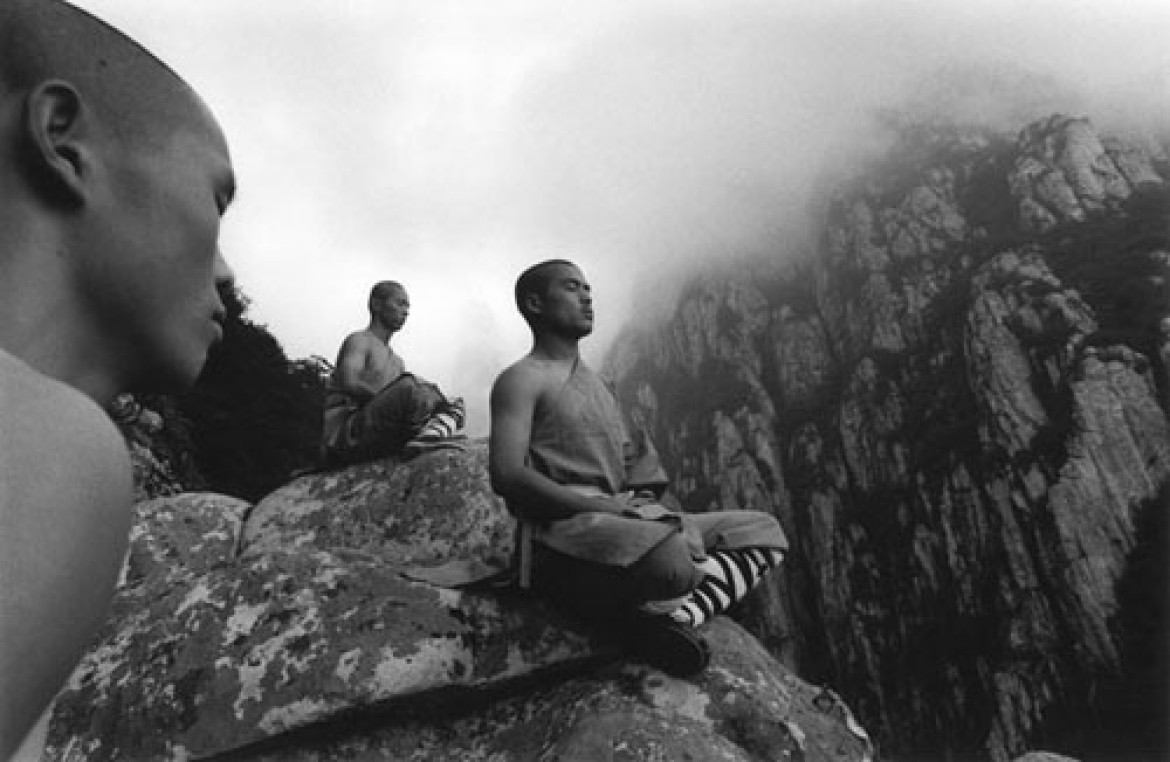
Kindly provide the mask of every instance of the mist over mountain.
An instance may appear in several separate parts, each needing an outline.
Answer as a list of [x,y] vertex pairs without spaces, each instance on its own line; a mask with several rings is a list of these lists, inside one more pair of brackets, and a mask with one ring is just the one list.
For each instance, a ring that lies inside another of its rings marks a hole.
[[1111,135],[1083,116],[1050,114],[1005,128],[1003,121],[1047,105],[1025,78],[990,78],[943,77],[924,105],[951,94],[946,112],[909,108],[880,114],[883,149],[855,165],[808,208],[811,232],[765,253],[700,267],[655,319],[629,324],[607,362],[630,418],[650,430],[685,507],[697,511],[751,508],[774,512],[795,542],[782,579],[742,614],[759,636],[801,674],[839,689],[889,759],[1010,759],[1030,749],[1049,749],[1085,759],[1154,759],[1166,754],[1166,572],[1149,559],[1165,558],[1170,471],[1167,365],[1170,354],[1170,202],[1165,124],[1125,122],[1126,133]]
[[[1090,114],[1101,129],[1157,156],[1165,153],[1165,136],[1170,134],[1170,76],[1152,71],[1107,80],[1129,83],[1115,88],[1008,61],[944,61],[938,69],[872,72],[874,91],[866,93],[860,65],[851,61],[835,80],[817,81],[815,65],[791,83],[776,74],[796,54],[772,51],[770,66],[749,34],[737,68],[742,87],[726,87],[732,62],[710,76],[722,86],[677,99],[648,81],[644,88],[624,80],[612,89],[597,84],[598,105],[566,94],[555,123],[542,126],[566,167],[563,193],[589,197],[589,203],[548,193],[532,209],[562,223],[588,243],[580,260],[604,303],[591,351],[599,358],[630,320],[670,314],[680,288],[693,272],[743,261],[746,267],[777,268],[805,259],[817,249],[825,208],[844,185],[915,159],[905,151],[915,132],[935,128],[965,132],[978,142],[991,134],[1010,141],[1023,126],[1055,114]],[[597,161],[581,169],[574,135],[606,148]],[[637,98],[650,119],[636,112],[625,122],[623,105]],[[757,81],[762,72],[776,81],[770,92]],[[592,244],[593,236],[612,230],[612,241]],[[670,70],[650,51],[636,53]],[[610,64],[615,71],[638,67],[628,62]],[[660,123],[682,125],[667,131],[653,128]],[[602,49],[597,56],[621,54]],[[575,252],[554,250],[572,258]]]

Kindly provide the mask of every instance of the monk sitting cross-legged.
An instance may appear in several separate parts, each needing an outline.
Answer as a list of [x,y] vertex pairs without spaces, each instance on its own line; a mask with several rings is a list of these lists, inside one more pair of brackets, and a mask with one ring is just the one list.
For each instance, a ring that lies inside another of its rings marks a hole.
[[350,334],[342,344],[326,395],[322,447],[325,462],[330,465],[340,465],[404,452],[409,455],[428,449],[455,445],[464,422],[465,411],[462,398],[448,398],[434,385],[407,371],[403,359],[389,346],[392,336],[404,326],[411,305],[405,287],[393,281],[383,281],[373,286],[367,302],[371,320],[366,328]]
[[581,360],[578,343],[592,331],[594,318],[590,286],[579,268],[569,262],[555,259],[525,270],[516,284],[515,301],[533,333],[533,349],[499,376],[492,389],[489,466],[492,485],[520,521],[521,583],[592,618],[619,625],[632,651],[648,662],[678,676],[701,671],[709,661],[709,650],[697,628],[744,597],[779,560],[788,544],[777,521],[766,513],[740,510],[697,514],[675,513],[660,502],[667,481],[643,442],[631,443],[612,392]]

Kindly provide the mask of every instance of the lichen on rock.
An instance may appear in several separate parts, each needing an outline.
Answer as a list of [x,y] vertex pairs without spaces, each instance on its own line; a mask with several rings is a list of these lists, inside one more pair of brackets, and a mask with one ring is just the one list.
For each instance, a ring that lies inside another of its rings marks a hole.
[[697,679],[683,682],[627,661],[612,639],[512,588],[487,586],[453,589],[418,581],[417,568],[472,556],[500,566],[511,553],[512,520],[486,481],[486,443],[476,440],[462,450],[437,451],[406,462],[390,459],[300,477],[254,505],[207,493],[160,498],[139,504],[128,569],[105,628],[55,703],[46,757],[53,760],[267,759],[298,760],[401,758],[407,749],[414,760],[576,758],[600,748],[674,757],[697,752],[705,759],[871,759],[872,746],[844,706],[826,716],[812,701],[820,692],[787,672],[750,635],[728,621],[710,627],[716,665]]

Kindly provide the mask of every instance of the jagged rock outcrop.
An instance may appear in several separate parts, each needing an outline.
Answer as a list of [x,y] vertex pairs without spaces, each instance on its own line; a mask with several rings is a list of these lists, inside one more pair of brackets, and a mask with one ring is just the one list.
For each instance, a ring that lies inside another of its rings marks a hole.
[[1087,119],[1056,117],[1027,127],[1016,137],[922,128],[891,158],[831,200],[826,209],[821,252],[781,269],[748,262],[703,272],[682,295],[672,320],[627,333],[608,362],[627,412],[648,423],[683,504],[693,510],[755,507],[777,514],[795,544],[772,612],[753,611],[752,628],[782,643],[786,661],[839,689],[888,753],[1009,759],[1035,747],[1074,751],[1088,746],[1129,665],[1119,592],[1136,548],[1163,541],[1145,528],[1170,494],[1170,431],[1166,415],[1166,325],[1170,325],[1170,231],[1164,162],[1118,140],[1099,137]]
[[1056,116],[1027,126],[1020,135],[1018,156],[1008,178],[1009,185],[1018,203],[1021,226],[1030,231],[1044,232],[1061,223],[1084,220],[1089,213],[1114,208],[1142,185],[1161,185],[1162,179],[1154,169],[1149,155],[1119,141],[1100,138],[1088,119]]
[[486,444],[476,441],[464,451],[437,451],[404,463],[392,459],[301,477],[254,505],[208,492],[159,498],[139,503],[130,559],[106,627],[53,707],[47,758],[54,760],[236,759],[241,760],[417,759],[580,760],[623,754],[639,759],[770,760],[863,760],[873,758],[869,740],[835,693],[804,682],[786,670],[744,629],[726,619],[711,623],[714,665],[695,680],[678,680],[628,661],[611,641],[516,590],[485,587],[450,589],[421,581],[420,572],[453,558],[505,559],[510,555],[511,521],[486,482]]

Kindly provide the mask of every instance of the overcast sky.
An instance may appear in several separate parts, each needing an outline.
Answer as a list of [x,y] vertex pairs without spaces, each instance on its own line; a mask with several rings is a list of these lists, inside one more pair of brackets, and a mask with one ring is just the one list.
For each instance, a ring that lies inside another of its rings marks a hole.
[[1059,108],[1106,122],[1153,115],[1170,124],[1170,1],[1112,0],[1046,2],[773,0],[333,0],[78,0],[78,4],[137,38],[190,82],[216,112],[228,136],[241,190],[224,224],[224,250],[252,304],[251,318],[268,326],[292,357],[333,356],[345,334],[365,325],[367,289],[378,279],[400,279],[413,297],[411,320],[393,343],[412,369],[469,400],[473,433],[482,433],[487,386],[497,372],[530,348],[528,334],[511,303],[511,285],[523,266],[554,256],[575,259],[595,285],[599,327],[585,354],[595,364],[623,321],[655,294],[631,289],[631,281],[667,283],[669,271],[700,258],[784,248],[786,216],[798,208],[826,162],[844,164],[872,130],[866,118],[879,105],[990,110],[989,93],[948,87],[937,72],[985,72],[1026,105],[1023,112]]

